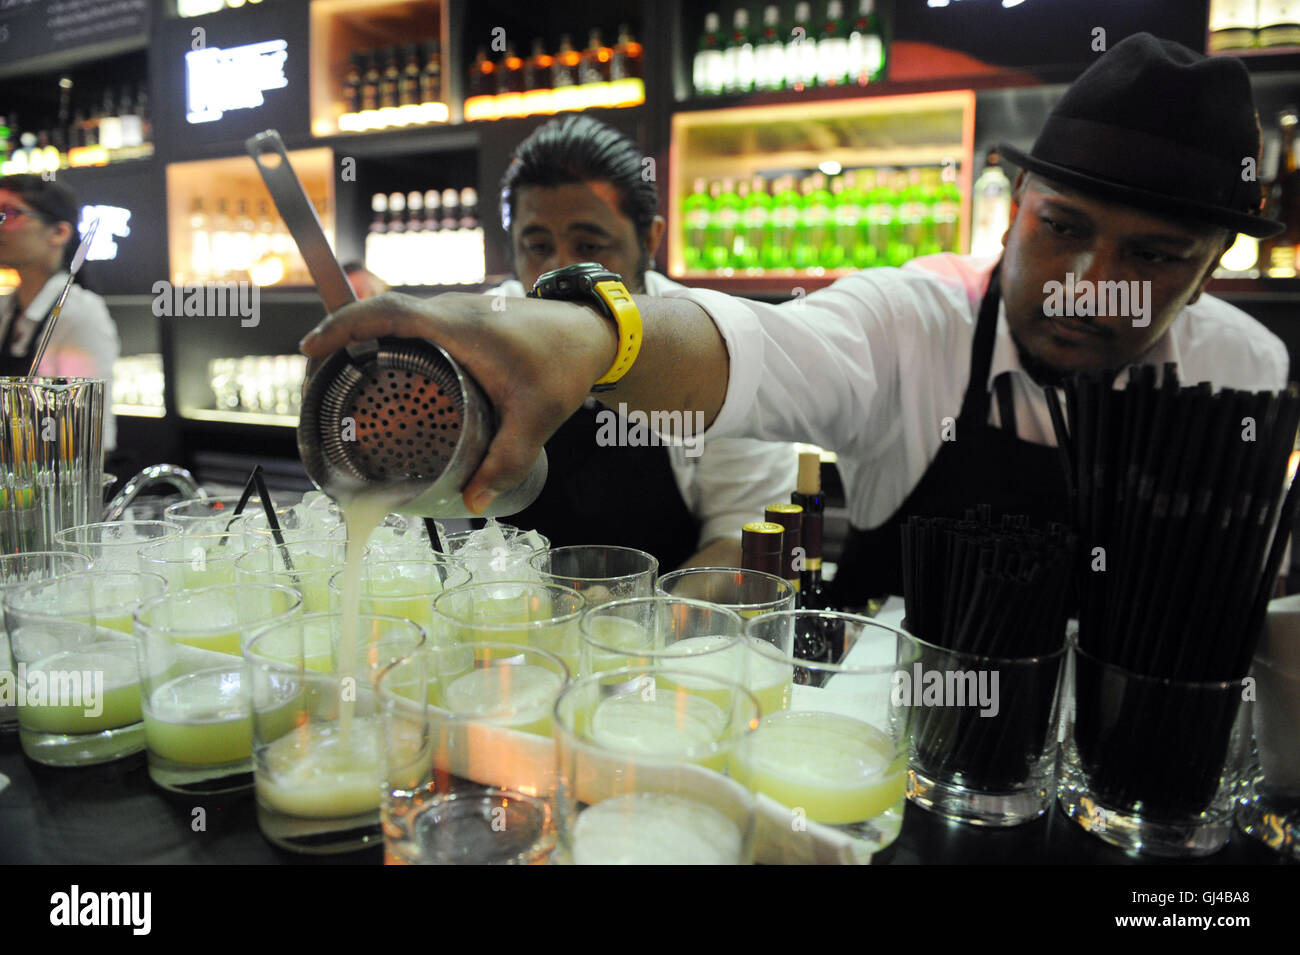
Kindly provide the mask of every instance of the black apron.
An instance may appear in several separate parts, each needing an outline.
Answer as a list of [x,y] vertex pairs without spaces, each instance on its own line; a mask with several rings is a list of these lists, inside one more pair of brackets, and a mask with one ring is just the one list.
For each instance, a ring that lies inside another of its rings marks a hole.
[[990,395],[987,384],[996,333],[1000,298],[999,267],[994,269],[980,307],[970,364],[970,378],[955,429],[955,440],[944,441],[920,481],[889,520],[873,530],[851,529],[832,584],[832,599],[838,607],[862,607],[869,598],[902,594],[901,527],[910,515],[962,518],[967,509],[989,504],[995,517],[1005,513],[1028,515],[1032,523],[1041,527],[1052,521],[1066,522],[1069,516],[1065,480],[1057,449],[1021,440],[1017,437],[1009,376],[996,379],[1002,428],[988,425]]
[[568,419],[545,445],[549,469],[547,481],[539,498],[525,510],[509,518],[508,522],[523,529],[536,529],[550,540],[552,547],[585,544],[604,544],[630,547],[647,551],[658,559],[661,574],[674,569],[697,552],[700,524],[683,501],[669,461],[668,448],[661,446],[633,447],[597,446],[598,410],[584,406]]
[[11,347],[16,329],[23,318],[23,313],[15,299],[13,306],[16,312],[5,332],[4,339],[0,346],[0,377],[28,377],[33,352],[52,314],[53,304],[38,324],[25,347],[20,355],[12,354]]

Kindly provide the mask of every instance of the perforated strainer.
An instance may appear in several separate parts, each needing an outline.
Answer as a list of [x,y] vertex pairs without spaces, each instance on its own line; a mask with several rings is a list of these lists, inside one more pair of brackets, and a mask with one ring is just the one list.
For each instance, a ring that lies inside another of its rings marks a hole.
[[[421,339],[383,338],[356,343],[330,357],[313,372],[305,386],[298,430],[299,451],[309,476],[323,492],[342,504],[363,491],[382,492],[393,509],[430,518],[470,516],[460,493],[480,464],[496,432],[495,411],[479,387],[440,347]],[[246,142],[281,216],[299,248],[328,310],[333,312],[356,299],[326,240],[318,219],[289,161],[278,133],[267,130]],[[531,504],[541,492],[548,471],[544,450],[521,485],[495,499],[483,516],[510,516]]]
[[[430,517],[469,516],[460,494],[482,459],[496,430],[495,414],[479,387],[436,344],[416,339],[383,338],[354,344],[330,357],[309,380],[304,396],[298,432],[299,450],[308,473],[323,491],[336,499],[351,497],[360,490],[383,487],[399,500],[398,510]],[[523,484],[496,499],[487,513],[498,517],[516,513],[536,499],[545,482],[548,465],[543,451]]]

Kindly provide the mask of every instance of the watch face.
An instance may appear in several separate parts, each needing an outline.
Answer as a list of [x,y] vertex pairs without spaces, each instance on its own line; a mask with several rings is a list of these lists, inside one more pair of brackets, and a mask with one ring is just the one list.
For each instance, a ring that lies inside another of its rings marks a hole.
[[537,280],[532,293],[535,297],[563,299],[590,294],[595,282],[613,279],[621,282],[621,277],[609,271],[597,262],[580,263],[543,273]]

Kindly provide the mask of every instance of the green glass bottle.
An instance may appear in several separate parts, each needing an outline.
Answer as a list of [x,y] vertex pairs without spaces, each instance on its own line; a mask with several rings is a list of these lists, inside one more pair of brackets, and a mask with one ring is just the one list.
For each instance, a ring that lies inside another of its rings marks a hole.
[[828,188],[827,178],[824,173],[818,172],[809,177],[804,219],[808,227],[807,243],[812,259],[810,267],[826,267],[829,250],[833,243],[833,209],[834,200]]
[[829,242],[825,250],[823,265],[830,270],[851,266],[854,247],[856,243],[862,211],[862,199],[860,191],[857,187],[855,174],[851,170],[840,176],[834,177],[831,184],[832,202],[832,218]]
[[916,186],[921,215],[921,226],[917,242],[917,256],[936,254],[942,250],[936,238],[937,221],[936,217],[939,212],[941,177],[940,169],[933,167],[927,167],[919,171],[920,179]]
[[706,180],[698,177],[694,182],[692,193],[684,199],[682,208],[683,214],[683,247],[685,268],[689,271],[699,271],[708,268],[704,255],[712,212],[712,201],[707,190]]
[[756,175],[750,180],[748,194],[744,197],[741,224],[743,252],[739,267],[752,274],[759,272],[765,267],[765,257],[772,245],[772,197],[768,194],[766,181],[761,175]]
[[[937,252],[959,252],[961,230],[960,216],[961,204],[961,190],[957,183],[944,178],[939,185],[934,206],[934,240]],[[955,179],[956,167],[949,167],[952,171],[952,178]]]
[[890,226],[890,240],[886,264],[897,267],[916,257],[921,228],[921,215],[922,209],[918,189],[910,181],[909,173],[900,171],[891,176],[892,196],[894,211]]
[[728,177],[715,184],[714,203],[711,218],[711,235],[707,253],[709,263],[708,267],[718,271],[732,268],[735,254],[735,243],[740,221],[741,201],[735,189],[735,181]]
[[780,178],[775,185],[772,200],[772,243],[765,258],[765,269],[788,269],[792,267],[795,238],[802,212],[803,197],[795,188],[794,175],[787,175]]
[[851,260],[846,263],[857,269],[870,268],[878,264],[878,254],[873,241],[873,228],[870,215],[871,198],[876,186],[876,177],[875,170],[869,169],[850,170],[847,175],[853,177],[854,186],[859,197],[860,213],[851,248]]
[[875,187],[869,192],[867,212],[869,239],[874,251],[874,265],[890,265],[890,247],[893,240],[893,227],[896,205],[891,187],[893,171],[888,169],[877,170]]

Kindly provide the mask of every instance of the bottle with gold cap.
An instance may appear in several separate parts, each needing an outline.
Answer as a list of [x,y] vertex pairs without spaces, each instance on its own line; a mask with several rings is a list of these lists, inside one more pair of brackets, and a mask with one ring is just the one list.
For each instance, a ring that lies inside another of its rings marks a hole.
[[765,522],[782,525],[783,531],[783,548],[779,575],[785,578],[795,590],[797,605],[802,606],[800,593],[802,584],[801,575],[803,564],[802,553],[802,530],[803,508],[799,504],[769,504],[765,509]]
[[743,569],[759,571],[777,576],[783,576],[782,564],[784,529],[781,524],[763,521],[756,521],[743,524],[741,542],[742,550],[741,565]]

